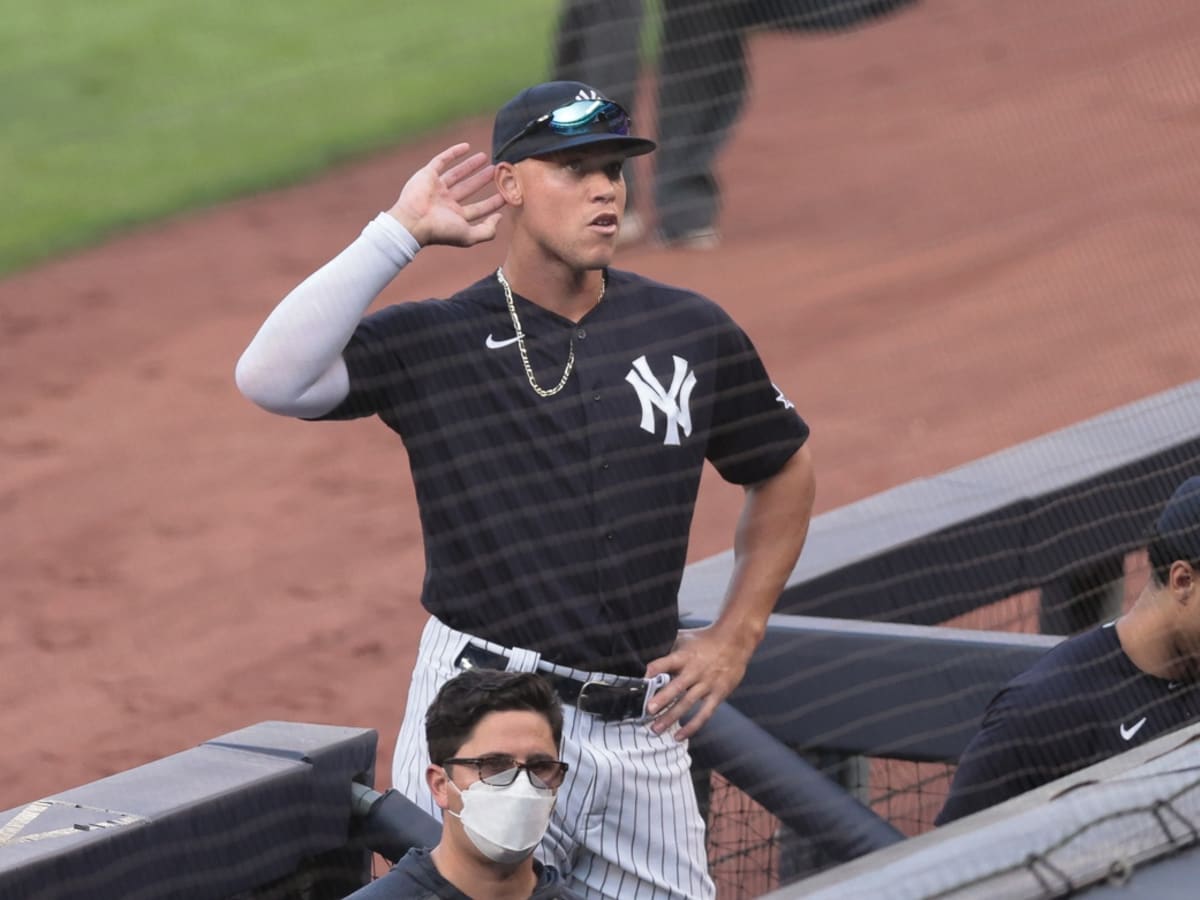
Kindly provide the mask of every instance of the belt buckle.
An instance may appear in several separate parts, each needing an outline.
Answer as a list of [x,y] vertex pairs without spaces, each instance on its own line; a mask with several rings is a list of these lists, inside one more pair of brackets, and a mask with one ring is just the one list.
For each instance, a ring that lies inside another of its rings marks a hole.
[[[598,679],[590,679],[582,685],[575,703],[576,709],[581,712],[598,716],[603,720],[614,721],[637,718],[642,711],[642,703],[637,703],[638,709],[634,709],[634,703],[639,693],[644,693],[645,685],[632,682],[628,685],[614,684]],[[589,691],[593,688],[605,689],[597,692],[589,703]]]
[[588,693],[590,688],[599,687],[608,687],[607,682],[597,679],[590,679],[583,683],[576,698],[575,703],[577,711],[592,714],[600,714],[600,711],[587,708]]

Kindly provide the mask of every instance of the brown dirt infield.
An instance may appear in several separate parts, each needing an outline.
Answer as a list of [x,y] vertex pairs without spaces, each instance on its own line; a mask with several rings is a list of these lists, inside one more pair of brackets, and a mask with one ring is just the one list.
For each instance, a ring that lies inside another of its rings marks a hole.
[[[678,254],[640,246],[622,252],[618,265],[696,288],[724,304],[755,338],[777,380],[813,425],[821,512],[1200,377],[1195,291],[1200,282],[1200,54],[1200,7],[1187,0],[1016,0],[1003,4],[927,0],[895,17],[848,35],[759,34],[752,42],[752,99],[721,164],[727,203],[719,252]],[[274,302],[388,205],[409,173],[443,146],[463,138],[485,146],[488,122],[463,124],[302,185],[168,222],[0,282],[0,577],[2,581],[0,810],[160,757],[258,720],[283,719],[374,727],[380,732],[380,783],[385,782],[417,635],[422,550],[402,446],[376,421],[316,426],[261,414],[238,395],[231,376],[236,357]],[[468,252],[433,248],[383,296],[386,301],[447,294],[497,262],[498,246]],[[690,558],[700,559],[727,548],[741,492],[705,477]]]

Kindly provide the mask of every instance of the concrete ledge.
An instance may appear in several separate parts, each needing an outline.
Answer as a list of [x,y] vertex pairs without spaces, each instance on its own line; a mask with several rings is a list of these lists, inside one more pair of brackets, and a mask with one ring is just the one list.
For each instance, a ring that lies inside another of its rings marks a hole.
[[[0,814],[0,898],[38,898],[226,898],[291,874],[307,858],[346,847],[350,825],[352,780],[373,778],[377,734],[372,730],[271,721],[235,732],[197,747]],[[347,885],[369,872],[367,853],[359,851],[361,871],[343,874]]]

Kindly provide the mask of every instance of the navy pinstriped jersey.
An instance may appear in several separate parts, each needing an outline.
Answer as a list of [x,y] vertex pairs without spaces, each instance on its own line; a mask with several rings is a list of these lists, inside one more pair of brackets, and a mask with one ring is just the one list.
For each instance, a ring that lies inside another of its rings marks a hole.
[[1193,721],[1200,713],[1200,691],[1195,684],[1165,681],[1140,671],[1122,650],[1116,629],[1111,623],[1062,642],[1005,687],[990,701],[980,729],[961,756],[947,801],[935,821],[939,825],[990,806],[1129,749]]
[[562,392],[546,399],[535,394],[524,371],[510,314],[494,273],[450,298],[392,305],[364,319],[343,354],[350,374],[350,396],[325,419],[377,415],[404,439],[417,494],[426,551],[422,604],[449,626],[504,644],[537,650],[548,660],[591,670],[641,676],[648,661],[669,651],[678,626],[677,596],[702,466],[706,458],[732,483],[749,484],[774,475],[807,438],[808,427],[772,382],[749,338],[719,306],[698,295],[617,270],[608,270],[606,296],[577,324],[518,296],[514,298],[535,378],[544,389],[558,385],[573,343],[575,367]]

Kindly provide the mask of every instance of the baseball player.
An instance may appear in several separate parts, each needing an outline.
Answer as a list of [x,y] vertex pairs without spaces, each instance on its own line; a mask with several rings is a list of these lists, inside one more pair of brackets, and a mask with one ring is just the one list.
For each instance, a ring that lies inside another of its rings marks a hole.
[[[375,415],[404,439],[420,510],[426,560],[421,602],[428,613],[391,771],[396,787],[435,816],[439,813],[423,777],[427,755],[421,717],[441,684],[464,669],[479,667],[538,672],[549,679],[564,707],[563,761],[570,767],[540,853],[588,897],[711,898],[702,824],[690,779],[687,740],[739,683],[807,533],[815,489],[806,425],[770,380],[750,339],[718,306],[698,294],[610,268],[624,209],[623,162],[656,146],[632,133],[626,111],[584,83],[558,81],[528,87],[499,110],[494,123],[491,162],[462,143],[448,148],[410,178],[392,207],[369,223],[350,246],[294,289],[272,312],[237,364],[240,391],[267,410],[308,419],[342,419]],[[734,538],[736,564],[721,615],[706,629],[679,630],[677,596],[701,471],[707,458],[726,480],[745,486],[745,504]],[[363,317],[376,295],[428,244],[467,246],[493,239],[505,208],[512,228],[503,264],[448,299],[399,303]]]
[[990,700],[981,728],[961,756],[947,801],[935,821],[940,825],[995,804],[1155,738],[1200,717],[1200,515],[1200,477],[1192,477],[1178,487],[1154,523],[1148,545],[1151,576],[1131,611],[1119,619],[1062,642]]

